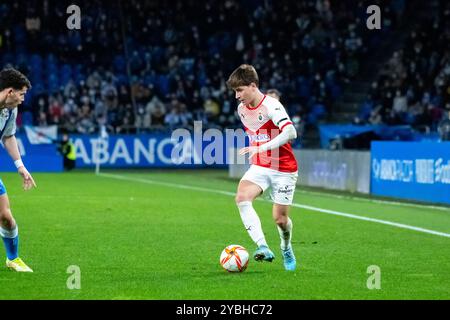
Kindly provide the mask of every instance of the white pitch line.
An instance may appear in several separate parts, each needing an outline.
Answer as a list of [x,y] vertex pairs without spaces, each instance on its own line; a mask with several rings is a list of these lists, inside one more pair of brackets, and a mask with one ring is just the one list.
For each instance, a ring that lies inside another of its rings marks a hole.
[[410,207],[417,208],[421,208],[437,210],[450,212],[450,208],[442,206],[422,204],[409,203],[399,202],[391,200],[368,199],[366,198],[354,196],[338,195],[326,192],[321,193],[319,192],[307,190],[299,189],[298,191],[299,193],[316,195],[320,196],[331,197],[339,199],[346,199],[359,201],[373,203],[389,204],[390,205]]
[[293,203],[292,206],[306,209],[320,212],[350,218],[373,222],[397,227],[416,231],[446,237],[450,238],[450,234],[445,233],[413,226],[397,223],[389,221],[361,216],[346,213],[325,209],[304,205]]
[[[301,204],[293,203],[292,206],[309,210],[339,216],[360,220],[383,224],[404,229],[406,229],[424,233],[450,238],[450,234],[432,230],[384,220],[371,218],[342,212],[325,209]],[[194,186],[164,182],[151,180],[138,178],[132,178],[120,175],[100,173],[99,176],[121,180],[141,182],[142,183],[158,185],[181,189],[193,190],[212,193],[221,194],[234,197],[236,193]],[[256,200],[269,201],[260,198]]]

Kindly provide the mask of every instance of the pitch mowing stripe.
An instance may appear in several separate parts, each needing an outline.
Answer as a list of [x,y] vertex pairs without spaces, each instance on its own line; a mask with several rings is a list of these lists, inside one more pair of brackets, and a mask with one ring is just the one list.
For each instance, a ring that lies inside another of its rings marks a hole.
[[[450,234],[445,233],[432,230],[384,220],[371,218],[342,212],[325,209],[301,204],[293,203],[292,206],[295,207],[328,214],[345,217],[353,219],[361,220],[383,224],[396,227],[415,231],[450,238]],[[142,183],[160,185],[175,188],[191,190],[221,194],[234,197],[236,193],[231,192],[188,185],[177,184],[152,180],[137,178],[125,177],[127,176],[100,173],[99,176],[116,179],[130,181],[140,182]],[[260,198],[256,200],[269,202],[270,201]]]

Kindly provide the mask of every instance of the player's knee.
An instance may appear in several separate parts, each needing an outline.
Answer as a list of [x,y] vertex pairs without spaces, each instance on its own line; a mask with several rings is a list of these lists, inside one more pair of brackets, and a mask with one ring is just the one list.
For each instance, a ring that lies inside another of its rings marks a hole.
[[238,192],[236,195],[235,200],[236,204],[238,204],[242,202],[250,201],[254,201],[253,200],[252,196],[248,193],[244,192]]
[[6,227],[10,224],[13,224],[14,220],[12,216],[12,214],[10,208],[6,207],[1,208],[0,206],[0,222],[2,226]]
[[287,224],[288,221],[287,216],[281,215],[274,217],[274,220],[277,225],[282,228],[285,228]]
[[235,197],[235,202],[238,206],[239,204],[240,203],[244,201],[246,201],[244,196],[245,195],[241,193],[237,193]]
[[8,207],[0,207],[0,219],[2,219],[2,220],[7,217],[12,215],[11,212],[10,208]]

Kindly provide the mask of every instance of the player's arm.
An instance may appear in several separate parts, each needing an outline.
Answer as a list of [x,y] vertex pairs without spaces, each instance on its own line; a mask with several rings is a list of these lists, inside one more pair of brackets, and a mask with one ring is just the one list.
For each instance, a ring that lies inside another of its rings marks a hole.
[[255,154],[265,152],[269,150],[277,149],[290,141],[296,139],[297,135],[295,127],[291,124],[287,124],[279,135],[270,141],[260,146],[253,146],[242,148],[239,152],[240,156],[249,153],[249,158],[252,158]]
[[23,180],[23,187],[26,191],[32,188],[32,187],[36,187],[36,183],[31,175],[25,167],[21,159],[21,158],[18,146],[17,141],[14,135],[6,136],[2,140],[5,148],[12,159],[18,170],[18,173],[22,176]]
[[292,140],[296,139],[297,137],[297,133],[295,128],[292,123],[287,123],[283,128],[283,129],[279,135],[270,141],[258,147],[260,153],[261,152],[265,152],[269,150],[275,149],[280,147]]
[[281,131],[279,135],[270,141],[260,146],[252,146],[241,149],[240,152],[241,155],[249,153],[249,158],[252,158],[255,154],[265,152],[271,150],[276,149],[293,140],[297,138],[297,132],[284,108],[281,103],[277,105],[269,112],[269,116],[274,124],[276,124]]

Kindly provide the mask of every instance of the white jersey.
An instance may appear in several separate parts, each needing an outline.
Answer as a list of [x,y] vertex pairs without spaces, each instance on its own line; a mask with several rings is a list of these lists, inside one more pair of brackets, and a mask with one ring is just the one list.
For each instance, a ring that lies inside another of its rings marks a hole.
[[5,137],[11,136],[15,134],[17,129],[16,125],[17,113],[18,109],[14,108],[13,110],[9,110],[8,108],[2,108],[4,109],[0,109],[0,139],[3,139]]
[[[253,107],[239,104],[238,109],[238,113],[243,124],[246,132],[249,137],[251,145],[258,146],[270,141],[274,138],[282,131],[284,127],[292,123],[282,104],[276,99],[272,97],[264,95],[264,97],[257,107]],[[252,158],[252,163],[256,165],[272,169],[283,172],[297,172],[297,163],[290,144],[287,143],[279,148],[258,154]]]

